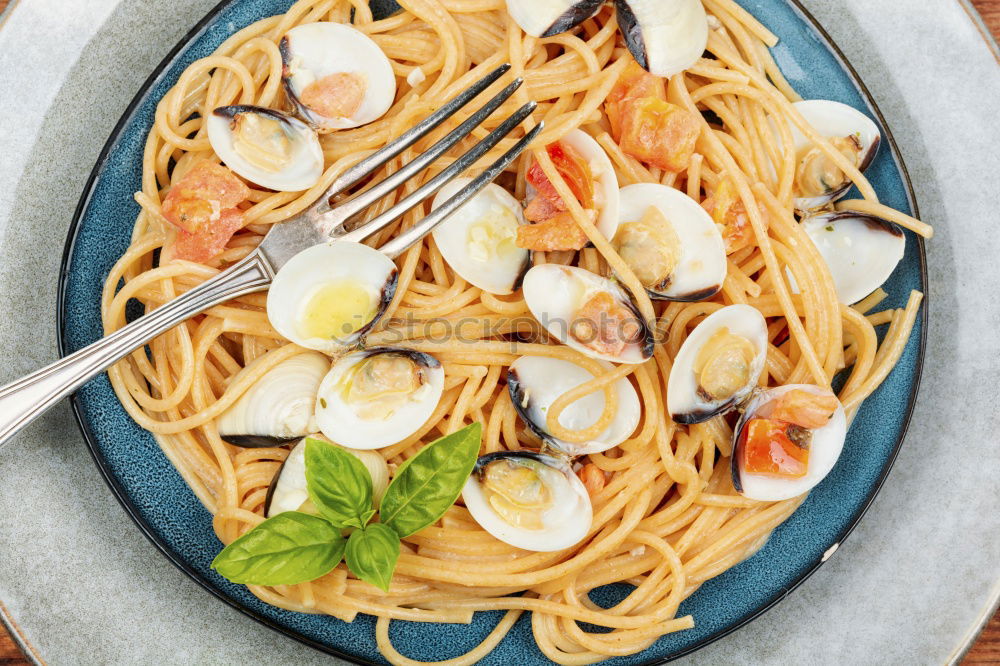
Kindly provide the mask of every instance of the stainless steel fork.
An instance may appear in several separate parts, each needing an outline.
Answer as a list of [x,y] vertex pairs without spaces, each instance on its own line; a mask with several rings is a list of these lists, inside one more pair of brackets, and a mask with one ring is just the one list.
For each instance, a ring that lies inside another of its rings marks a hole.
[[[57,402],[120,359],[189,318],[227,300],[266,289],[281,266],[301,250],[323,242],[362,241],[426,199],[492,149],[535,110],[534,102],[524,105],[458,159],[396,205],[364,225],[349,231],[347,223],[363,210],[407,181],[468,135],[508,99],[523,82],[516,79],[433,146],[384,180],[336,205],[331,205],[332,198],[353,186],[446,120],[503,76],[510,68],[505,64],[484,77],[401,136],[343,173],[316,203],[294,219],[275,225],[255,251],[220,274],[102,339],[50,365],[0,388],[0,446]],[[528,146],[542,128],[541,122],[459,192],[420,221],[378,249],[392,259],[425,236],[464,203],[491,182]]]

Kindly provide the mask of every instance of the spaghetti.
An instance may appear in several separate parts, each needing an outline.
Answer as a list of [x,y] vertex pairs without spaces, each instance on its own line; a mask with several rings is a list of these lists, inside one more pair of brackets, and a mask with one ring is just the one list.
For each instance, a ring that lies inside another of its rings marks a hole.
[[[412,437],[379,451],[394,470],[429,441],[477,420],[483,423],[483,452],[539,447],[539,440],[519,422],[504,383],[505,369],[521,354],[567,359],[588,369],[596,378],[556,401],[547,424],[558,437],[577,442],[589,436],[560,426],[557,413],[580,395],[605,390],[608,408],[591,431],[599,432],[615,409],[611,385],[623,376],[634,385],[642,406],[641,424],[623,445],[583,460],[601,481],[591,488],[594,518],[590,536],[569,551],[532,553],[503,544],[480,528],[461,504],[451,508],[439,523],[405,540],[388,593],[350,576],[343,565],[315,582],[250,590],[268,604],[304,613],[325,613],[350,623],[360,612],[375,616],[378,647],[393,664],[416,664],[392,647],[390,621],[469,623],[476,611],[505,610],[504,618],[474,651],[439,664],[473,664],[498,644],[521,614],[528,610],[536,642],[546,656],[559,664],[584,664],[641,651],[665,634],[693,627],[694,617],[677,617],[678,605],[704,582],[751,556],[802,501],[758,502],[737,495],[729,477],[732,427],[721,415],[695,426],[673,424],[664,405],[670,363],[693,326],[725,304],[749,304],[767,318],[770,341],[761,386],[805,382],[828,388],[835,374],[849,367],[839,397],[850,415],[881,383],[900,357],[920,307],[921,293],[912,293],[905,308],[869,315],[884,293],[852,307],[839,304],[829,270],[793,216],[795,165],[791,128],[797,128],[856,184],[865,201],[855,204],[926,236],[928,225],[881,206],[863,174],[799,115],[790,103],[798,99],[767,52],[777,39],[732,0],[703,0],[712,24],[707,56],[668,82],[668,101],[696,114],[701,124],[696,153],[680,174],[647,166],[621,150],[610,133],[602,105],[631,59],[620,41],[614,13],[608,6],[574,32],[547,38],[527,37],[507,15],[503,0],[401,0],[402,12],[375,21],[365,0],[300,0],[284,14],[260,20],[231,36],[212,55],[191,64],[159,104],[145,147],[139,212],[129,248],[110,272],[101,299],[106,334],[124,325],[127,302],[137,298],[149,311],[206,280],[253,250],[271,226],[301,213],[348,167],[379,148],[504,61],[527,83],[470,140],[478,140],[523,102],[538,101],[532,122],[545,119],[543,135],[502,180],[523,201],[526,169],[536,159],[593,247],[576,252],[536,253],[535,262],[572,263],[621,280],[659,336],[653,358],[640,365],[607,368],[520,325],[529,312],[522,296],[492,296],[465,282],[449,267],[429,237],[400,256],[398,289],[381,324],[366,340],[371,347],[387,342],[434,354],[446,368],[445,392],[434,414]],[[390,58],[400,89],[389,113],[368,125],[321,136],[326,171],[310,191],[289,193],[251,189],[242,229],[208,265],[157,259],[176,234],[160,212],[166,191],[195,162],[215,159],[201,120],[210,109],[234,103],[289,108],[282,92],[279,38],[295,25],[322,20],[351,23],[374,40]],[[220,541],[229,543],[260,522],[268,486],[288,452],[286,448],[240,449],[221,441],[214,420],[271,367],[305,350],[285,341],[267,321],[264,294],[252,294],[213,308],[155,340],[108,371],[113,387],[131,417],[157,437],[163,451],[208,510]],[[576,127],[588,132],[608,152],[622,185],[647,181],[672,186],[702,202],[729,179],[745,209],[750,227],[748,246],[730,254],[724,288],[712,301],[693,303],[650,301],[636,276],[583,211],[543,148]],[[367,220],[381,213],[450,163],[447,156],[365,212]],[[600,608],[587,595],[593,588],[621,581],[635,588],[612,608]],[[397,169],[465,118],[459,116],[383,167],[376,180]],[[368,241],[376,247],[422,218],[428,209],[420,205]],[[517,140],[507,138],[475,165],[482,169]],[[610,633],[588,633],[580,622],[611,628]],[[724,127],[703,120],[702,110],[724,120]],[[787,268],[799,288],[794,294],[784,277]],[[873,327],[889,324],[881,345]],[[455,323],[447,340],[435,333]],[[387,327],[391,320],[409,322],[406,327]]]

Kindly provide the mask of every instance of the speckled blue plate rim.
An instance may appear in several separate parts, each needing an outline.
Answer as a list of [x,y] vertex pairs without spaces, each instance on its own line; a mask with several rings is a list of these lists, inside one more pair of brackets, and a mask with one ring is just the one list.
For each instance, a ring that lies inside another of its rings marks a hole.
[[[239,0],[222,0],[179,41],[147,79],[127,107],[102,150],[89,177],[69,227],[58,278],[57,311],[58,348],[60,356],[69,354],[67,295],[74,251],[81,221],[93,198],[98,181],[104,172],[109,156],[120,142],[124,128],[132,121],[146,97],[168,73],[186,46],[210,28],[218,15]],[[93,430],[84,413],[79,393],[70,397],[74,415],[95,464],[114,495],[141,532],[169,561],[218,599],[271,629],[321,651],[358,664],[377,664],[305,635],[262,614],[232,598],[190,564],[166,542],[146,520],[105,459]],[[920,384],[926,347],[929,312],[927,264],[924,239],[911,236],[916,242],[920,282],[925,296],[919,319],[919,336],[913,377],[897,438],[869,492],[842,531],[829,541],[829,547],[839,546],[851,533],[871,505],[889,474],[903,442],[911,419]],[[902,180],[910,209],[919,217],[919,212],[910,177],[900,155],[897,144],[876,102],[856,71],[824,28],[797,0],[784,0],[805,24],[817,33],[823,45],[835,58],[880,124],[896,170]],[[636,666],[652,666],[663,664],[689,654],[735,631],[764,613],[788,595],[811,575],[825,561],[825,557],[803,570],[785,587],[727,625],[692,644],[667,655],[642,662]]]

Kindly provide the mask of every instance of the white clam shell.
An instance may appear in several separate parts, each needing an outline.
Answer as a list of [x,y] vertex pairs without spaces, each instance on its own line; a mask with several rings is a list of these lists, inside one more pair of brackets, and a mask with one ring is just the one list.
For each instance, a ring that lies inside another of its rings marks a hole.
[[465,505],[478,524],[499,540],[521,549],[542,552],[558,551],[569,548],[583,540],[589,532],[593,518],[593,510],[587,490],[566,463],[546,455],[519,453],[501,453],[484,455],[477,466],[500,457],[530,459],[539,463],[540,475],[554,497],[552,504],[542,515],[543,528],[539,530],[524,529],[510,524],[498,515],[490,505],[480,485],[477,472],[473,472],[463,489],[462,496]]
[[[853,107],[836,101],[816,99],[796,102],[792,105],[814,129],[823,137],[830,138],[858,135],[860,139],[862,148],[859,168],[862,172],[870,165],[876,155],[881,139],[881,135],[877,125],[866,115]],[[824,195],[813,197],[797,198],[794,203],[797,210],[806,211],[822,207],[841,198],[849,191],[851,184],[847,183],[843,187]],[[795,125],[790,124],[796,153],[799,155],[812,144],[798,129]]]
[[621,188],[619,216],[621,225],[640,220],[650,207],[656,207],[670,223],[680,242],[681,257],[668,286],[661,290],[646,288],[652,297],[665,300],[688,301],[697,301],[709,299],[720,290],[727,274],[727,263],[724,243],[718,227],[707,212],[693,199],[676,189],[659,184],[641,183]]
[[[515,408],[532,430],[552,446],[571,456],[577,456],[606,451],[622,443],[634,432],[640,421],[641,409],[636,391],[626,378],[619,379],[614,385],[618,407],[610,424],[592,440],[580,443],[572,443],[556,438],[548,432],[546,424],[547,411],[553,402],[567,391],[592,379],[593,375],[586,369],[572,362],[544,356],[522,356],[511,365],[508,374],[508,386]],[[562,426],[576,430],[587,428],[594,424],[603,412],[606,400],[602,390],[583,397],[567,406],[560,414],[559,422]]]
[[[802,221],[802,227],[815,244],[831,273],[840,302],[848,305],[858,302],[886,282],[904,256],[906,243],[905,235],[899,227],[889,222],[863,214],[842,211],[809,217]],[[798,287],[793,282],[793,291],[798,292]]]
[[[495,184],[489,184],[435,228],[432,233],[435,242],[445,261],[464,279],[473,285],[491,294],[504,295],[513,293],[529,264],[530,254],[528,250],[511,246],[499,256],[495,253],[495,245],[488,247],[475,247],[475,240],[469,237],[476,225],[488,224],[494,231],[516,234],[516,227],[525,224],[520,204],[506,190]],[[471,178],[457,178],[441,188],[434,199],[432,208],[436,209],[470,182]],[[496,229],[497,225],[508,225],[512,228]]]
[[582,130],[574,129],[558,140],[573,148],[587,163],[594,181],[595,195],[599,197],[596,226],[603,236],[610,240],[617,230],[619,219],[619,206],[620,190],[616,174],[610,159],[595,139]]
[[[308,189],[317,183],[322,175],[324,167],[324,157],[316,132],[303,122],[274,110],[250,106],[231,106],[217,108],[207,116],[206,123],[208,137],[214,151],[232,171],[255,184],[272,190],[294,192]],[[273,171],[251,163],[238,153],[235,147],[232,126],[234,115],[244,113],[264,115],[280,122],[291,144],[291,155],[289,163],[283,168]]]
[[742,496],[761,501],[779,501],[796,497],[811,490],[829,474],[839,458],[845,442],[847,427],[845,412],[841,404],[836,411],[826,426],[812,430],[807,471],[805,476],[795,479],[748,473],[741,469],[739,438],[743,427],[763,405],[794,389],[799,389],[818,394],[825,394],[829,392],[814,385],[787,385],[779,387],[762,390],[747,404],[745,412],[735,429],[732,465],[734,482]]
[[708,39],[708,19],[701,0],[632,0],[616,3],[619,24],[627,45],[636,60],[655,76],[670,77],[692,66],[704,54]]
[[[330,363],[326,356],[315,352],[307,352],[288,358],[275,366],[262,376],[217,419],[218,433],[223,440],[239,446],[277,446],[316,431],[314,415],[315,396],[321,381],[330,369]],[[254,369],[251,364],[243,372]]]
[[[444,386],[444,371],[440,363],[430,355],[409,350],[390,348],[375,348],[350,354],[337,361],[323,380],[318,390],[316,402],[316,422],[321,432],[332,441],[349,448],[365,450],[382,448],[400,442],[419,430],[435,411],[442,395]],[[372,419],[363,417],[349,404],[344,401],[341,384],[346,375],[359,363],[375,354],[404,354],[422,366],[427,383],[420,387],[412,398],[385,419]]]
[[597,12],[603,4],[605,0],[506,0],[507,13],[526,33],[535,37],[549,36],[570,30]]
[[[667,404],[668,411],[675,422],[685,424],[701,423],[733,407],[749,394],[764,368],[768,340],[766,321],[757,309],[747,305],[737,304],[724,307],[708,316],[691,331],[675,357],[668,381]],[[747,338],[755,348],[756,354],[751,365],[750,380],[745,387],[728,399],[720,401],[707,401],[698,395],[698,378],[693,369],[699,352],[715,333],[725,326],[731,334]]]
[[[277,273],[268,292],[267,311],[270,322],[281,335],[303,347],[334,354],[355,345],[381,316],[393,295],[398,272],[394,263],[380,252],[362,244],[343,241],[335,241],[307,248],[290,259]],[[305,331],[302,323],[307,305],[318,289],[335,282],[348,279],[363,284],[380,302],[373,318],[356,331],[343,339],[329,339],[310,337]]]
[[[396,82],[391,63],[379,46],[368,36],[349,25],[331,22],[316,22],[296,26],[285,34],[281,43],[285,85],[303,118],[324,132],[357,127],[377,120],[392,106],[396,91]],[[361,76],[367,82],[364,96],[360,105],[349,117],[333,118],[320,115],[298,102],[298,96],[312,82],[337,73],[353,73]]]
[[631,300],[626,292],[614,282],[578,267],[549,264],[544,264],[532,267],[525,276],[522,287],[525,300],[531,313],[556,339],[588,356],[601,360],[620,363],[642,363],[652,355],[652,334],[636,313],[643,326],[642,338],[637,342],[628,344],[618,356],[602,354],[582,344],[569,335],[569,330],[577,311],[591,296],[601,291],[609,293],[619,302],[633,308]]
[[[307,489],[305,453],[305,438],[294,446],[272,481],[265,503],[265,513],[268,518],[283,512],[300,510],[309,499]],[[377,509],[389,483],[389,472],[387,463],[381,455],[373,451],[367,451],[338,447],[355,457],[365,466],[372,478],[373,500]]]

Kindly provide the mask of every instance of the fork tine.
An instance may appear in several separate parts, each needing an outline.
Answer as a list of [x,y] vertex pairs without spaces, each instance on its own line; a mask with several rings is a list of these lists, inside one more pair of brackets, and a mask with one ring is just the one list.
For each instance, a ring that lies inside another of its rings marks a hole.
[[545,122],[540,122],[510,149],[470,183],[415,225],[394,238],[381,247],[380,251],[392,260],[404,251],[424,237],[465,203],[501,174],[523,151],[535,138],[543,128]]
[[339,237],[340,240],[359,242],[385,227],[404,213],[431,196],[444,185],[466,169],[492,148],[533,112],[537,105],[532,101],[522,106],[489,134],[450,165],[391,208],[364,225]]
[[446,136],[401,168],[374,186],[344,201],[339,202],[335,207],[318,217],[317,226],[333,237],[339,235],[337,231],[343,223],[392,191],[430,164],[477,128],[522,85],[523,79],[519,78],[507,86]]
[[501,65],[479,80],[413,127],[408,130],[379,150],[348,169],[340,175],[312,207],[314,211],[321,213],[330,209],[329,200],[358,182],[409,147],[471,101],[506,73],[512,67],[508,62]]

